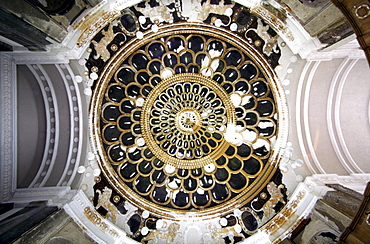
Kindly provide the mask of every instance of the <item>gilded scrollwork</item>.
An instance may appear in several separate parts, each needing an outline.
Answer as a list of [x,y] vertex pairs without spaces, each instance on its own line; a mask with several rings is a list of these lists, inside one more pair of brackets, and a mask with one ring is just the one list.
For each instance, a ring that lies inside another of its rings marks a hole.
[[291,218],[296,211],[299,204],[306,195],[306,191],[301,191],[297,193],[296,197],[287,203],[281,211],[264,226],[260,230],[265,230],[270,234],[276,231],[281,226],[290,218]]
[[232,8],[234,5],[234,3],[230,4],[225,4],[225,1],[223,0],[220,1],[219,4],[211,4],[211,0],[208,0],[202,4],[200,1],[194,1],[194,3],[196,3],[191,5],[191,9],[192,15],[195,11],[197,14],[196,19],[199,21],[205,21],[208,17],[210,14],[223,15],[227,12],[227,10]]
[[174,242],[175,238],[180,236],[183,235],[179,232],[180,226],[178,223],[171,223],[166,230],[151,230],[148,235],[143,238],[142,241],[148,241],[148,243],[156,243],[161,240],[161,241],[165,241],[169,244]]
[[268,32],[268,31],[270,27],[269,25],[265,25],[263,24],[261,19],[259,17],[257,20],[257,28],[251,28],[246,31],[245,35],[247,39],[251,39],[247,37],[248,33],[248,32],[253,31],[264,41],[263,52],[268,56],[270,56],[273,50],[276,54],[278,52],[277,47],[277,40],[279,36],[277,35],[276,34],[273,38]]
[[98,203],[95,208],[98,209],[101,207],[105,208],[108,211],[109,215],[113,222],[116,222],[116,217],[118,213],[116,206],[110,202],[110,200],[112,193],[112,189],[105,187],[102,192],[98,189],[97,188],[96,192],[99,196],[98,199]]
[[234,237],[239,237],[244,238],[244,235],[241,233],[237,231],[235,226],[229,226],[221,228],[217,225],[212,224],[208,224],[207,227],[211,236],[216,243],[223,243],[223,240],[221,239],[228,237],[228,238],[230,241],[230,243],[234,243]]
[[285,35],[288,40],[293,41],[294,41],[294,37],[291,31],[286,25],[286,24],[273,14],[267,10],[267,9],[260,5],[257,5],[251,8],[251,12],[256,14],[261,17],[274,29],[284,35]]
[[285,187],[286,186],[282,185],[277,186],[274,182],[270,182],[267,186],[267,190],[270,195],[270,199],[264,204],[262,208],[258,209],[254,209],[253,203],[258,201],[258,197],[251,202],[251,206],[254,211],[259,212],[263,211],[264,215],[264,219],[270,217],[270,215],[275,213],[274,207],[280,202],[284,204],[285,204],[284,196],[282,192],[281,193],[281,189],[284,189]]
[[[101,34],[104,36],[98,42],[94,40],[92,40],[92,45],[93,43],[97,54],[97,55],[94,56],[95,59],[101,58],[105,63],[110,57],[110,53],[108,49],[107,49],[109,44],[110,44],[115,37],[116,35],[121,34],[124,36],[122,32],[120,32],[114,33],[113,29],[114,25],[113,23],[110,23],[107,31],[103,30],[102,30]],[[121,43],[122,44],[124,41],[121,42]]]
[[109,227],[102,219],[99,214],[98,214],[93,210],[89,207],[85,207],[84,209],[84,213],[87,218],[93,223],[97,226],[104,232],[106,232],[112,235],[112,236],[119,237],[119,234],[114,230],[110,228]]
[[151,7],[149,3],[145,3],[145,7],[143,8],[144,7],[135,6],[136,10],[140,11],[143,15],[151,20],[151,22],[156,24],[164,22],[171,23],[174,21],[172,13],[174,12],[174,9],[169,9],[166,5],[162,4],[159,5],[154,7]]
[[80,47],[84,46],[87,43],[103,28],[109,23],[115,19],[120,15],[120,12],[116,11],[111,12],[110,11],[106,12],[102,13],[104,14],[98,13],[94,14],[99,16],[95,18],[91,17],[91,19],[94,19],[94,23],[93,21],[90,26],[79,26],[80,29],[85,28],[80,36],[77,41],[77,46]]

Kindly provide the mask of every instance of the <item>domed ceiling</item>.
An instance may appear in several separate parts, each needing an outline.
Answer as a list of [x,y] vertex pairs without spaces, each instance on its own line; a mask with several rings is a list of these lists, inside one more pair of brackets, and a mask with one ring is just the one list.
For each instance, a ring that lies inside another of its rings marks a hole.
[[[62,208],[96,243],[279,243],[288,238],[297,243],[320,235],[323,226],[311,220],[318,200],[330,189],[325,184],[338,184],[362,192],[370,177],[368,160],[369,125],[368,64],[345,17],[330,1],[261,0],[103,0],[84,0],[68,1],[67,7],[57,15],[34,1],[22,1],[22,9],[18,9],[18,1],[1,4],[2,14],[13,20],[2,24],[14,32],[0,34],[0,47],[4,42],[13,45],[14,52],[1,52],[1,129],[0,196],[2,202],[26,203],[38,200]],[[349,8],[359,21],[368,21],[365,4]],[[29,40],[21,33],[26,25],[34,31]],[[333,228],[332,219],[320,216],[321,220]],[[358,34],[359,44],[366,37]]]
[[141,3],[124,10],[96,35],[87,50],[90,54],[86,63],[90,77],[95,80],[90,108],[90,133],[92,142],[102,174],[95,178],[93,203],[98,212],[110,220],[135,240],[143,242],[184,242],[190,228],[203,235],[203,242],[214,243],[240,241],[254,234],[280,210],[287,201],[286,190],[279,167],[288,132],[286,100],[280,84],[274,72],[281,55],[276,32],[256,14],[251,13],[249,9],[233,2],[201,2],[188,6],[175,3],[167,5],[153,1]]

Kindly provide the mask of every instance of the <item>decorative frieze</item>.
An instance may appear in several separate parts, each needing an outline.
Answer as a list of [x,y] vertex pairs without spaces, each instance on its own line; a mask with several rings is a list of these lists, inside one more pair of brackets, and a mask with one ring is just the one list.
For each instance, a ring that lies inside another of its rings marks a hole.
[[6,201],[11,199],[11,193],[14,189],[14,175],[16,160],[16,108],[16,92],[15,71],[15,66],[12,58],[10,55],[1,53],[0,56],[0,67],[2,74],[0,78],[1,81],[0,86],[1,101],[0,99],[0,116],[1,120],[0,127],[1,143],[0,168],[1,166],[0,175],[0,184],[1,182],[0,197],[0,201]]

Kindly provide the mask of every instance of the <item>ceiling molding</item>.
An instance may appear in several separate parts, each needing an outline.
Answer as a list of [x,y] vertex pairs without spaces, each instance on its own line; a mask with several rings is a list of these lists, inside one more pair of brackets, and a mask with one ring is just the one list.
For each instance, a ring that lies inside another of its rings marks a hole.
[[15,74],[16,70],[15,65],[11,56],[7,54],[1,53],[0,56],[0,65],[2,73],[0,79],[1,107],[0,105],[1,122],[0,124],[1,128],[0,132],[1,138],[1,152],[0,156],[1,158],[0,162],[1,166],[0,175],[0,181],[1,185],[0,194],[0,198],[1,202],[10,200],[12,197],[12,192],[14,192],[16,183],[15,179],[16,171],[15,165],[17,161],[17,149],[16,108],[16,85]]

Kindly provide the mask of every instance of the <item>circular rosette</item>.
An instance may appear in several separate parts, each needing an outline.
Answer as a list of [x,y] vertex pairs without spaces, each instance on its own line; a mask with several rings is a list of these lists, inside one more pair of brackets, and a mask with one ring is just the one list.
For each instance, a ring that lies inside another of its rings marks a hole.
[[274,145],[278,130],[278,111],[276,103],[276,87],[271,81],[272,75],[257,61],[253,51],[237,43],[230,43],[229,39],[214,30],[202,33],[190,33],[179,28],[173,31],[159,31],[156,36],[140,43],[132,42],[131,49],[121,49],[105,70],[98,92],[94,93],[93,119],[94,137],[100,137],[97,146],[101,152],[101,164],[103,171],[120,193],[132,200],[131,193],[142,197],[138,204],[148,204],[154,208],[185,209],[197,210],[215,207],[230,201],[236,202],[246,198],[251,187],[264,184],[264,180],[258,180],[268,171],[270,176],[276,167],[271,165]]

